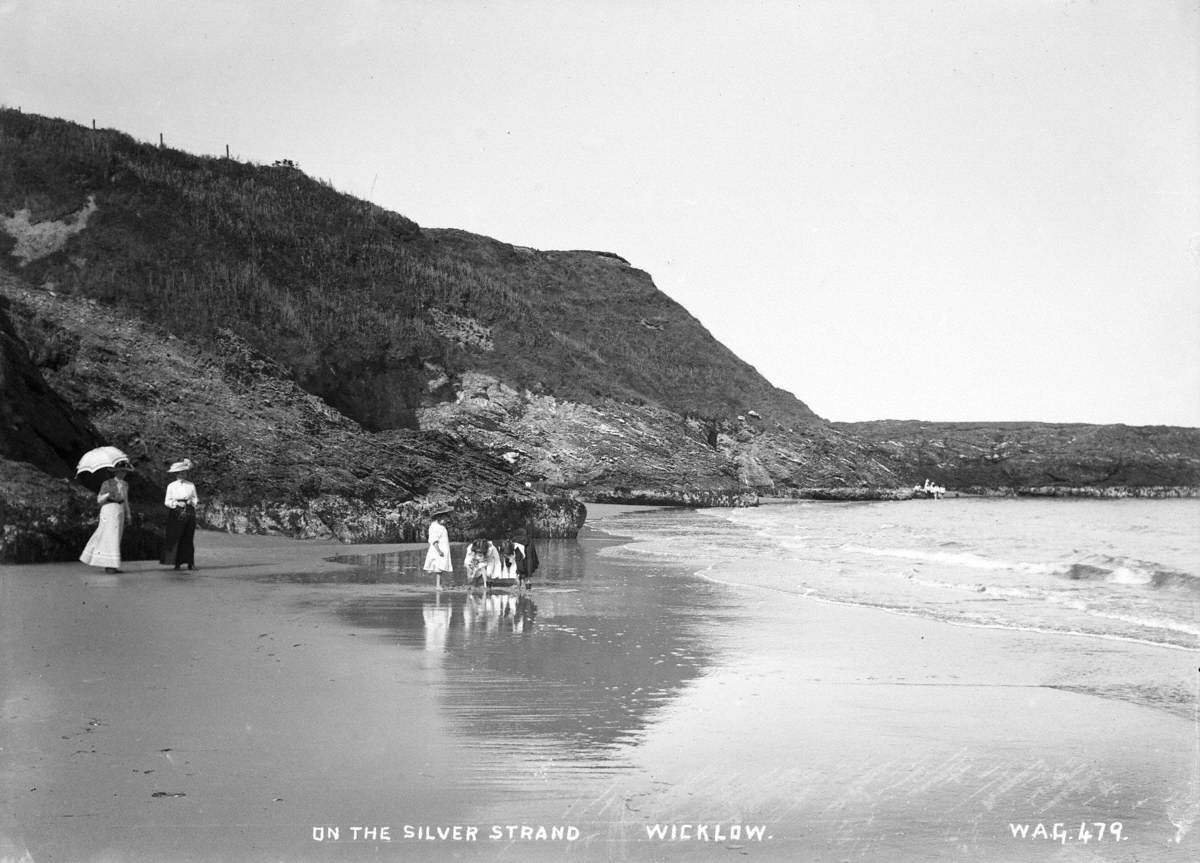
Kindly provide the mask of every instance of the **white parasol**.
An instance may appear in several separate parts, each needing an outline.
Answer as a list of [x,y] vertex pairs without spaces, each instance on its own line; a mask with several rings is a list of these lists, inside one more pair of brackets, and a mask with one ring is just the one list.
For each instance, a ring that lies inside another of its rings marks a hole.
[[86,473],[92,473],[98,470],[114,467],[123,463],[125,467],[129,467],[129,460],[126,454],[116,447],[108,446],[102,446],[88,452],[79,460],[75,474]]

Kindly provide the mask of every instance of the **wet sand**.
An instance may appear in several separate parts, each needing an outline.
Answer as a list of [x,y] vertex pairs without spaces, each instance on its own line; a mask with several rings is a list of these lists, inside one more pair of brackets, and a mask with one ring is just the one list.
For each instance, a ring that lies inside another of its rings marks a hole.
[[0,568],[0,861],[664,860],[1192,860],[1200,857],[1192,825],[1200,811],[1196,718],[1128,700],[1064,689],[1075,683],[1110,693],[1145,669],[1168,667],[1193,680],[1198,657],[1186,651],[958,627],[883,612],[752,593],[696,579],[680,569],[608,558],[599,552],[614,539],[588,527],[577,541],[539,542],[542,570],[530,596],[467,594],[459,578],[440,593],[420,570],[421,547],[340,545],[205,533],[198,536],[198,572],[176,572],[138,561],[113,577],[75,563]]

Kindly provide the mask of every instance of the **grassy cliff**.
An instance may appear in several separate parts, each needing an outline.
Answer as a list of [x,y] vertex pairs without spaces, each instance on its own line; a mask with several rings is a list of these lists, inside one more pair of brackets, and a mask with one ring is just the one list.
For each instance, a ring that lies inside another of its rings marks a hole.
[[459,231],[423,230],[409,219],[339,192],[292,167],[255,165],[157,148],[118,133],[6,110],[0,112],[0,208],[14,229],[52,222],[87,223],[52,254],[39,254],[0,232],[0,257],[18,265],[27,280],[132,311],[179,336],[201,342],[227,328],[289,369],[299,384],[371,429],[415,426],[414,409],[453,398],[455,376],[468,369],[489,373],[511,385],[586,403],[605,398],[633,404],[657,403],[679,414],[719,420],[752,410],[789,426],[820,421],[799,400],[770,384],[718,342],[689,313],[655,288],[649,276],[614,255],[589,252],[538,252]]

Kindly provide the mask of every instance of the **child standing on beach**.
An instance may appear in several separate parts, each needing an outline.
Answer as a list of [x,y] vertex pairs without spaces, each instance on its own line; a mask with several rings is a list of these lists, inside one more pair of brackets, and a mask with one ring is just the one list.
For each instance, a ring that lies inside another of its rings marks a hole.
[[441,574],[453,572],[447,529],[440,519],[452,511],[448,508],[442,508],[434,511],[431,515],[431,520],[428,530],[428,549],[423,568],[425,572],[434,572],[437,576],[436,588],[441,589]]

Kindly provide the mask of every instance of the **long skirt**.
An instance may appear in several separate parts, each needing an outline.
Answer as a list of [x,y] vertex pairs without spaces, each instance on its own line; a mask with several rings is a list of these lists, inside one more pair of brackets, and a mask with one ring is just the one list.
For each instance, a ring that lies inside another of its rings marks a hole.
[[124,509],[120,503],[108,502],[101,506],[98,526],[89,539],[79,558],[82,562],[91,566],[111,568],[119,568],[121,563],[120,547],[124,524]]
[[451,559],[449,555],[439,555],[435,546],[429,546],[423,567],[423,570],[427,572],[452,572],[453,568]]
[[194,506],[188,505],[182,508],[172,508],[168,509],[163,550],[160,559],[161,564],[176,566],[185,565],[194,566],[194,537],[196,518]]

